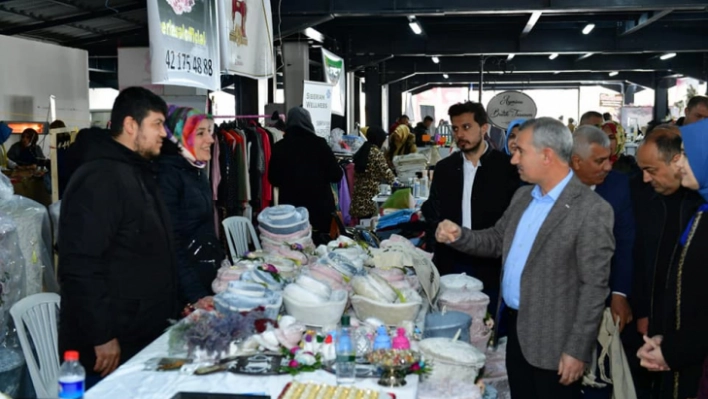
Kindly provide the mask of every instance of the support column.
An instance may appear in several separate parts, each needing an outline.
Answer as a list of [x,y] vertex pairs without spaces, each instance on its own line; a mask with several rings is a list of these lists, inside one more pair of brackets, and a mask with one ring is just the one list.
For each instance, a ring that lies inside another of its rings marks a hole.
[[346,109],[345,113],[346,117],[346,131],[348,132],[354,129],[355,123],[358,119],[355,113],[356,111],[354,98],[355,96],[355,91],[357,87],[356,82],[356,78],[354,72],[346,72]]
[[[393,123],[402,113],[402,108],[403,104],[402,99],[402,84],[400,83],[388,84],[388,119],[389,125]],[[414,116],[408,115],[412,118]]]
[[285,42],[283,47],[285,106],[287,112],[290,108],[302,105],[303,93],[304,90],[303,85],[304,80],[310,80],[309,59],[309,51],[307,42]]
[[382,95],[381,82],[378,67],[376,66],[366,67],[366,79],[365,83],[366,103],[366,126],[381,126],[386,130],[387,127],[382,126]]
[[634,103],[634,98],[635,94],[637,91],[637,86],[633,84],[630,84],[626,89],[624,95],[624,105],[630,105]]
[[657,78],[655,85],[655,96],[653,114],[655,121],[664,121],[669,112],[668,103],[668,89],[675,85],[675,79],[671,78]]
[[234,76],[235,109],[236,115],[255,115],[259,114],[259,87],[258,80],[240,76]]
[[354,125],[358,124],[363,127],[364,124],[361,118],[361,79],[355,76],[354,75],[353,100],[353,108],[354,108],[352,116]]

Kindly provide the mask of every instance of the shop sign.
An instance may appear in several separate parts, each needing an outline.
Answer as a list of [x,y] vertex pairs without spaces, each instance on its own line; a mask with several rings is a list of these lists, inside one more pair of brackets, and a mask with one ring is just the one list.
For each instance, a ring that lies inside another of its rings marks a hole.
[[232,74],[258,79],[262,79],[272,77],[274,65],[273,59],[274,49],[273,30],[271,4],[269,0],[218,0],[219,29],[222,70]]
[[204,89],[221,90],[220,71],[221,66],[217,30],[218,25],[216,0],[148,0],[148,17],[152,84],[160,84],[195,87]]
[[490,122],[501,129],[506,129],[512,121],[519,118],[530,119],[535,118],[537,114],[537,107],[534,101],[531,97],[524,93],[516,91],[507,91],[498,94],[491,99],[487,107],[487,111]]
[[620,108],[623,104],[623,98],[622,94],[616,94],[600,93],[600,107],[613,108]]
[[344,60],[340,57],[322,48],[323,63],[325,72],[325,82],[333,86],[332,97],[332,113],[336,115],[345,116],[346,86]]
[[303,108],[309,111],[317,135],[325,138],[329,138],[331,130],[331,116],[332,114],[331,107],[333,87],[327,83],[308,81],[304,81],[303,100]]

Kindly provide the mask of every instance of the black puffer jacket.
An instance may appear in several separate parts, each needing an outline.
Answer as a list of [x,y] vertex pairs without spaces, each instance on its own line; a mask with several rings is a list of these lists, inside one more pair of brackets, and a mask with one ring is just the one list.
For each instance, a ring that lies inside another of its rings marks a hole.
[[[179,294],[179,299],[183,305],[194,302],[213,293],[210,287],[220,263],[224,258],[224,254],[216,237],[214,223],[213,198],[205,170],[192,166],[182,155],[162,155],[158,160],[159,173],[158,178],[160,188],[172,222],[176,250]],[[173,144],[165,142],[164,147]]]
[[61,309],[59,333],[60,352],[70,349],[79,350],[82,364],[89,372],[93,371],[95,360],[94,347],[118,339],[121,349],[121,362],[126,361],[162,334],[169,324],[167,320],[177,317],[175,253],[170,222],[158,188],[153,164],[109,137],[93,144],[84,164],[75,172],[63,197],[59,228],[59,247],[61,255],[58,271],[61,288]]

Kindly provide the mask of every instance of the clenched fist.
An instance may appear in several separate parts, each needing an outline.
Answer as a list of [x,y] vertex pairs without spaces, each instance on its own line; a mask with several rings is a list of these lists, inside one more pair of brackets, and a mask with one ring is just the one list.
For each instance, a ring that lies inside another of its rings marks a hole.
[[443,220],[438,226],[436,233],[436,239],[438,242],[447,244],[455,242],[456,240],[460,238],[462,232],[461,227],[453,222],[448,220]]

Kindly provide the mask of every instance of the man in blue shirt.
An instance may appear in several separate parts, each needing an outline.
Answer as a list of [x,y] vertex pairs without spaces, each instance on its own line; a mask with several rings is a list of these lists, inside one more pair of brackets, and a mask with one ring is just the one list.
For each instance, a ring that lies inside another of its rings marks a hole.
[[517,140],[517,150],[511,161],[518,168],[521,179],[534,185],[519,189],[504,215],[494,227],[479,231],[464,229],[449,220],[441,222],[436,233],[436,239],[462,252],[483,256],[503,256],[502,297],[508,308],[507,370],[512,397],[546,399],[580,398],[581,394],[580,380],[586,365],[591,359],[607,297],[610,263],[615,247],[612,231],[614,216],[610,205],[579,180],[572,172],[569,165],[573,147],[573,139],[567,126],[552,118],[537,118],[522,125]]

